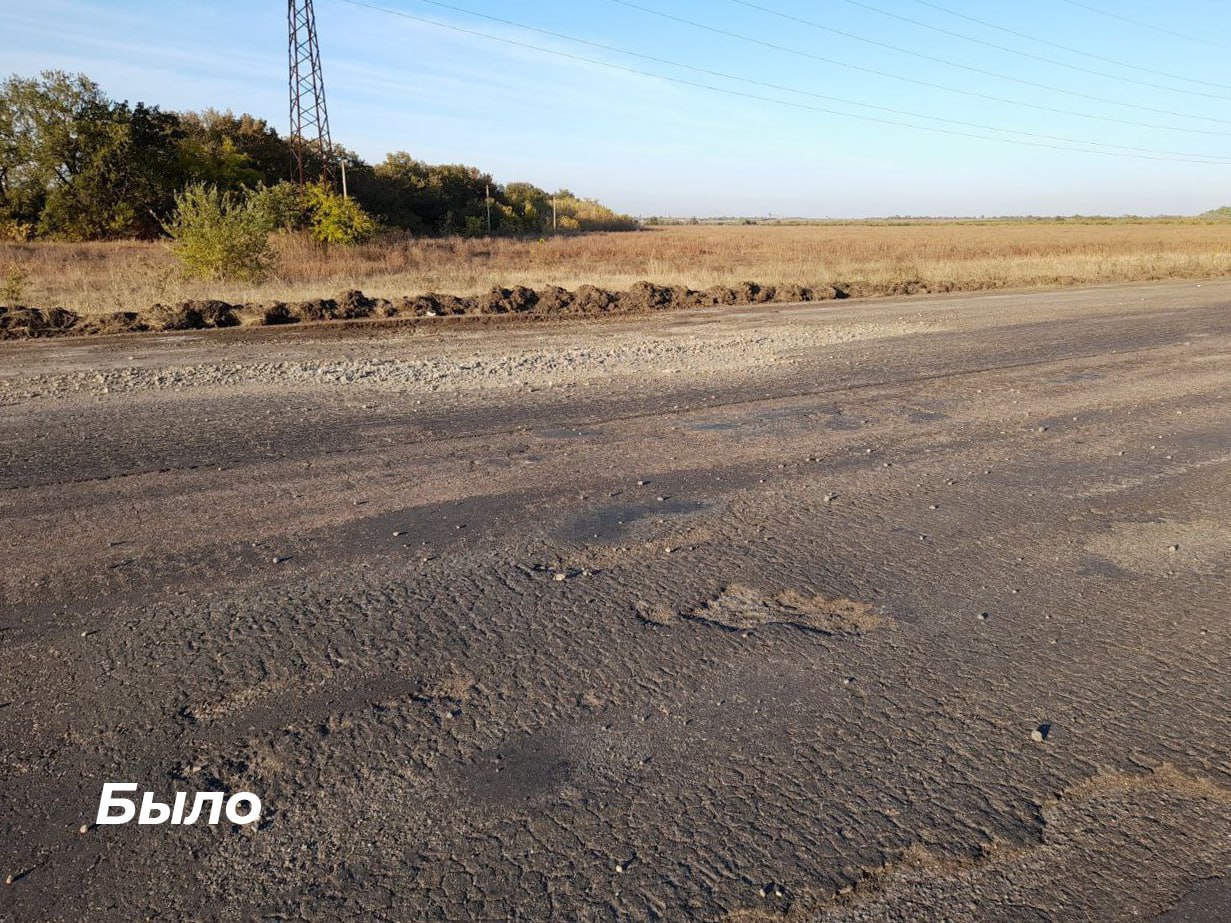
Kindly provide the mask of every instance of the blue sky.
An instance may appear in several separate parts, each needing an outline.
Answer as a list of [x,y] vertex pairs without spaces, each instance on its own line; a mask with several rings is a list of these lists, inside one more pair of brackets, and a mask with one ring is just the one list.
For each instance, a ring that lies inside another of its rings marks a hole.
[[[950,0],[450,0],[448,5],[553,33],[534,32],[421,0],[362,0],[400,16],[341,0],[315,0],[334,138],[372,161],[400,149],[428,161],[478,164],[501,181],[524,179],[548,188],[567,187],[633,214],[810,216],[1194,213],[1231,202],[1231,6],[1221,0],[1050,0],[1013,4]],[[47,67],[85,72],[115,97],[183,109],[211,107],[253,112],[286,131],[286,3],[206,0],[0,0],[0,73],[32,74]],[[668,61],[656,62],[572,42],[566,35]],[[1089,153],[1093,142],[1103,150],[1137,148],[1138,158]],[[674,21],[627,3],[693,22]]]

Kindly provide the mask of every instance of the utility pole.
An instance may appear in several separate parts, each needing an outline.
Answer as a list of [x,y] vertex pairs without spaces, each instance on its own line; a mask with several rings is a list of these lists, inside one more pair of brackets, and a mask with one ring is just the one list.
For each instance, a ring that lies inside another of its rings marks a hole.
[[316,24],[312,0],[288,0],[290,123],[290,141],[292,152],[292,179],[302,186],[307,181],[312,157],[320,158],[321,179],[331,181],[333,177],[333,156]]
[[552,222],[553,232],[558,230],[557,209],[557,196],[552,196],[552,216],[553,214]]
[[487,231],[489,237],[492,233],[492,203],[490,191],[490,184],[485,184],[485,197],[487,221]]

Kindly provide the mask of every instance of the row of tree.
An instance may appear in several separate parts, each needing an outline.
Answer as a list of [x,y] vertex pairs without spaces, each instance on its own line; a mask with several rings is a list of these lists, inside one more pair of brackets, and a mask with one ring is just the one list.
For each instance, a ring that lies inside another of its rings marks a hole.
[[[76,240],[157,237],[173,213],[177,194],[189,186],[205,185],[236,194],[282,183],[290,173],[290,143],[262,119],[213,110],[179,113],[112,100],[87,76],[50,71],[33,78],[12,77],[0,83],[0,236],[36,236]],[[392,153],[382,162],[371,166],[353,153],[340,148],[336,153],[346,161],[349,193],[383,225],[425,235],[486,234],[489,228],[496,233],[541,235],[552,230],[632,230],[637,221],[565,190],[551,194],[528,183],[497,184],[490,175],[467,165],[428,165],[405,153]]]

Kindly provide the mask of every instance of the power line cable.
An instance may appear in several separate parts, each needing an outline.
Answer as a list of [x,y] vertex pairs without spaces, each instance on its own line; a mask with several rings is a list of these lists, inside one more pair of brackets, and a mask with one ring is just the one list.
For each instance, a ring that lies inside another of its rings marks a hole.
[[916,3],[982,26],[1034,42],[1069,52],[1086,56],[1122,67],[1134,69],[1159,76],[1222,88],[1226,88],[1225,85],[1208,82],[1146,67],[1117,59],[1104,56],[1085,50],[1079,49],[993,23],[949,8],[927,0],[912,0]]
[[[1231,132],[1144,122],[1054,107],[926,81],[810,53],[794,51],[822,62],[856,71],[968,97],[1052,114],[1081,118],[1087,120],[1132,127],[1216,137],[1231,137]],[[503,24],[523,28],[553,37],[576,41],[596,47],[627,53],[619,49],[537,28],[466,9],[437,0],[415,0],[418,2],[457,12],[465,13]],[[649,60],[665,60],[642,56]]]
[[958,120],[849,99],[733,74],[627,49],[543,28],[477,11],[439,0],[416,0],[419,2],[504,25],[618,54],[758,87],[906,117],[923,119],[975,130],[998,132],[1051,141],[1159,155],[1224,162],[1224,158],[1214,155],[1136,147],[1026,131]]
[[[753,8],[787,20],[833,34],[837,34],[868,44],[981,75],[1005,80],[1048,91],[1141,111],[1221,124],[1231,124],[1228,120],[1129,103],[1010,76],[914,51],[832,28],[819,23],[742,0],[730,0],[735,3]],[[679,16],[626,0],[610,0],[610,2],[668,20],[751,44],[810,59],[833,63],[831,59],[792,47],[762,40]],[[842,65],[898,79],[895,75],[853,65]],[[934,86],[924,81],[910,78],[911,82]]]
[[[1164,86],[1156,83],[1110,73],[1035,54],[934,25],[858,0],[843,0],[850,5],[930,31],[1028,59],[1092,75],[1168,92],[1182,93],[1223,100],[1231,100],[1229,96]],[[926,0],[914,0],[916,3],[971,22],[1018,37],[1096,60],[1166,78],[1231,91],[1231,86],[1170,73],[1111,58],[1039,38],[951,10]]]
[[[1075,144],[1120,148],[1120,150],[1103,150],[983,135],[852,113],[778,99],[651,72],[495,35],[384,7],[361,0],[339,0],[345,3],[455,32],[485,39],[507,45],[636,75],[742,98],[852,119],[941,134],[1065,151],[1159,161],[1195,163],[1211,165],[1231,166],[1231,161],[1212,158],[1204,155],[1161,156],[1170,152],[1149,152],[1096,142],[1074,141]],[[472,14],[505,24],[636,56],[659,61],[675,66],[693,68],[665,59],[657,59],[593,42],[543,30],[479,13]],[[434,0],[417,0],[461,12],[471,12]],[[988,128],[988,130],[1019,134],[1029,134],[1009,129]],[[735,80],[745,79],[709,71],[713,75]],[[784,87],[789,92],[809,93]]]
[[1217,48],[1231,50],[1231,45],[1203,38],[1142,21],[1075,0],[1061,0],[1071,5],[1110,18],[1131,24],[1146,29]]

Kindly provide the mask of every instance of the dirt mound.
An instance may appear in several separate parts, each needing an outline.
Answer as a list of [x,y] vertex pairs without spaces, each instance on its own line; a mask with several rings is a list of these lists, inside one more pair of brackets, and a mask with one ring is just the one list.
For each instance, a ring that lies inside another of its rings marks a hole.
[[59,307],[47,309],[31,308],[23,306],[0,306],[0,339],[37,337],[67,334],[81,319],[76,313]]
[[332,302],[336,307],[337,312],[336,316],[340,319],[359,319],[375,316],[393,316],[395,312],[391,302],[382,298],[372,298],[364,295],[363,291],[355,290],[349,290],[338,295]]
[[614,295],[609,291],[587,284],[579,287],[573,294],[572,307],[573,313],[594,314],[607,312],[616,300]]
[[266,306],[256,306],[263,325],[271,326],[297,323],[300,319],[288,305],[282,302],[274,302]]
[[123,311],[108,313],[84,318],[81,323],[74,328],[74,332],[86,334],[105,335],[148,331],[150,327],[138,312]]
[[686,303],[688,296],[688,290],[684,288],[669,288],[642,281],[635,284],[628,291],[618,295],[618,303],[621,310],[629,312],[645,312],[671,308],[682,302]]
[[233,327],[239,324],[235,306],[225,302],[214,300],[196,300],[178,303],[172,306],[158,304],[149,310],[149,325],[151,329],[169,331]]
[[299,320],[315,322],[337,319],[340,315],[340,309],[338,303],[333,299],[317,299],[294,303],[288,306],[292,315]]
[[572,307],[574,302],[573,294],[566,289],[556,286],[548,286],[539,292],[536,308],[537,313],[549,315],[568,313]]
[[693,307],[809,301],[848,297],[851,293],[844,287],[813,289],[800,286],[764,286],[748,281],[736,287],[716,286],[699,292],[683,286],[665,286],[643,281],[620,293],[585,284],[572,291],[557,286],[496,288],[478,296],[463,296],[429,293],[390,300],[366,295],[358,289],[344,291],[336,296],[289,303],[280,302],[235,304],[214,300],[191,300],[172,305],[157,304],[142,312],[119,312],[87,317],[59,308],[0,307],[0,338],[22,338],[68,334],[107,334],[146,331],[175,331],[233,327],[242,324],[262,326],[399,317],[441,317],[471,315],[569,315],[638,314]]
[[479,313],[490,314],[526,313],[534,309],[540,299],[536,291],[523,286],[518,286],[511,289],[495,288],[488,293],[475,299],[475,306]]
[[476,312],[474,300],[451,295],[441,295],[432,292],[415,297],[400,298],[393,306],[397,315],[421,317],[453,316]]
[[772,286],[763,287],[753,282],[745,282],[738,289],[740,303],[753,304],[759,304],[773,301],[777,290]]

